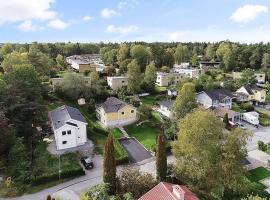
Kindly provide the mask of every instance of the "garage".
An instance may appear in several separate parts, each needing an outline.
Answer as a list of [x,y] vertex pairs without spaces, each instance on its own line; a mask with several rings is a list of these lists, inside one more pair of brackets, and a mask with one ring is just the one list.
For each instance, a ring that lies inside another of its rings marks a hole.
[[152,154],[147,150],[134,138],[122,138],[118,140],[127,151],[129,156],[129,159],[131,163],[135,163],[140,162],[146,159],[148,159],[152,157]]

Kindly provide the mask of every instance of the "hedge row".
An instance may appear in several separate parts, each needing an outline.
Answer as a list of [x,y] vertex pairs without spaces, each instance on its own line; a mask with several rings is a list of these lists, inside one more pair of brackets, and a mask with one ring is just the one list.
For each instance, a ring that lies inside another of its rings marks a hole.
[[[38,185],[43,184],[47,182],[50,182],[59,180],[59,174],[57,173],[53,173],[55,174],[45,175],[33,177],[31,181],[32,185]],[[81,176],[86,174],[82,168],[77,168],[79,169],[75,169],[67,171],[62,171],[60,175],[60,178],[63,179],[68,178]]]
[[127,154],[127,152],[119,142],[117,139],[114,139],[115,154],[116,160],[116,165],[119,165],[124,164],[129,162],[128,152]]

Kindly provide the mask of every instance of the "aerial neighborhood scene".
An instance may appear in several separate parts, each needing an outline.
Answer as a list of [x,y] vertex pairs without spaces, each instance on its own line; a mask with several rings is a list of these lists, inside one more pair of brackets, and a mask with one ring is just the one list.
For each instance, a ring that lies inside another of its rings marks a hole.
[[10,0],[0,2],[0,200],[266,200],[270,199],[270,29],[269,0],[178,1],[174,0],[108,0],[96,1],[78,0],[74,1],[52,0]]

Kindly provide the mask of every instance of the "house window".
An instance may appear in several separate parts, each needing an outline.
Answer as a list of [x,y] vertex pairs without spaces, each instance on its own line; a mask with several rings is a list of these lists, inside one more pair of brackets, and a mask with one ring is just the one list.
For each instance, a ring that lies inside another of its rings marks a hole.
[[66,135],[66,131],[62,131],[62,135]]
[[134,110],[131,110],[131,113],[134,113]]
[[124,115],[124,112],[120,113],[123,115]]
[[122,81],[123,84],[125,81]]
[[71,130],[68,130],[67,133],[69,136],[71,134]]
[[67,144],[67,141],[62,141],[62,144]]

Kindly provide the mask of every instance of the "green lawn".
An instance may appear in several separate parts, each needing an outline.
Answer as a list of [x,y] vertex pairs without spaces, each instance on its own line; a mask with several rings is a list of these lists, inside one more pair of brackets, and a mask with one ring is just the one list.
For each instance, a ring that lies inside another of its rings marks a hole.
[[142,103],[148,105],[154,105],[156,102],[156,96],[158,95],[151,95],[147,96],[140,98],[142,99]]
[[269,126],[270,124],[270,118],[266,117],[259,117],[259,123],[263,126]]
[[262,190],[266,189],[267,187],[261,183],[258,181],[260,181],[266,178],[270,177],[270,171],[263,167],[260,167],[256,168],[252,170],[248,171],[248,175],[247,176],[249,180],[256,183],[257,185],[257,189]]
[[146,147],[147,149],[151,150],[155,146],[156,140],[157,135],[160,133],[160,130],[152,125],[153,123],[150,122],[146,122],[139,126],[136,126],[137,123],[125,127],[125,129],[130,136],[134,137]]
[[159,93],[162,92],[166,91],[167,87],[162,86],[164,87],[160,86],[156,86],[155,89],[155,91]]
[[116,138],[117,139],[123,137],[123,135],[121,131],[117,128],[113,128],[115,129],[110,129],[109,132],[111,132],[115,139]]
[[163,120],[159,113],[155,111],[152,111],[151,114],[154,122],[157,123],[162,123],[163,121]]

